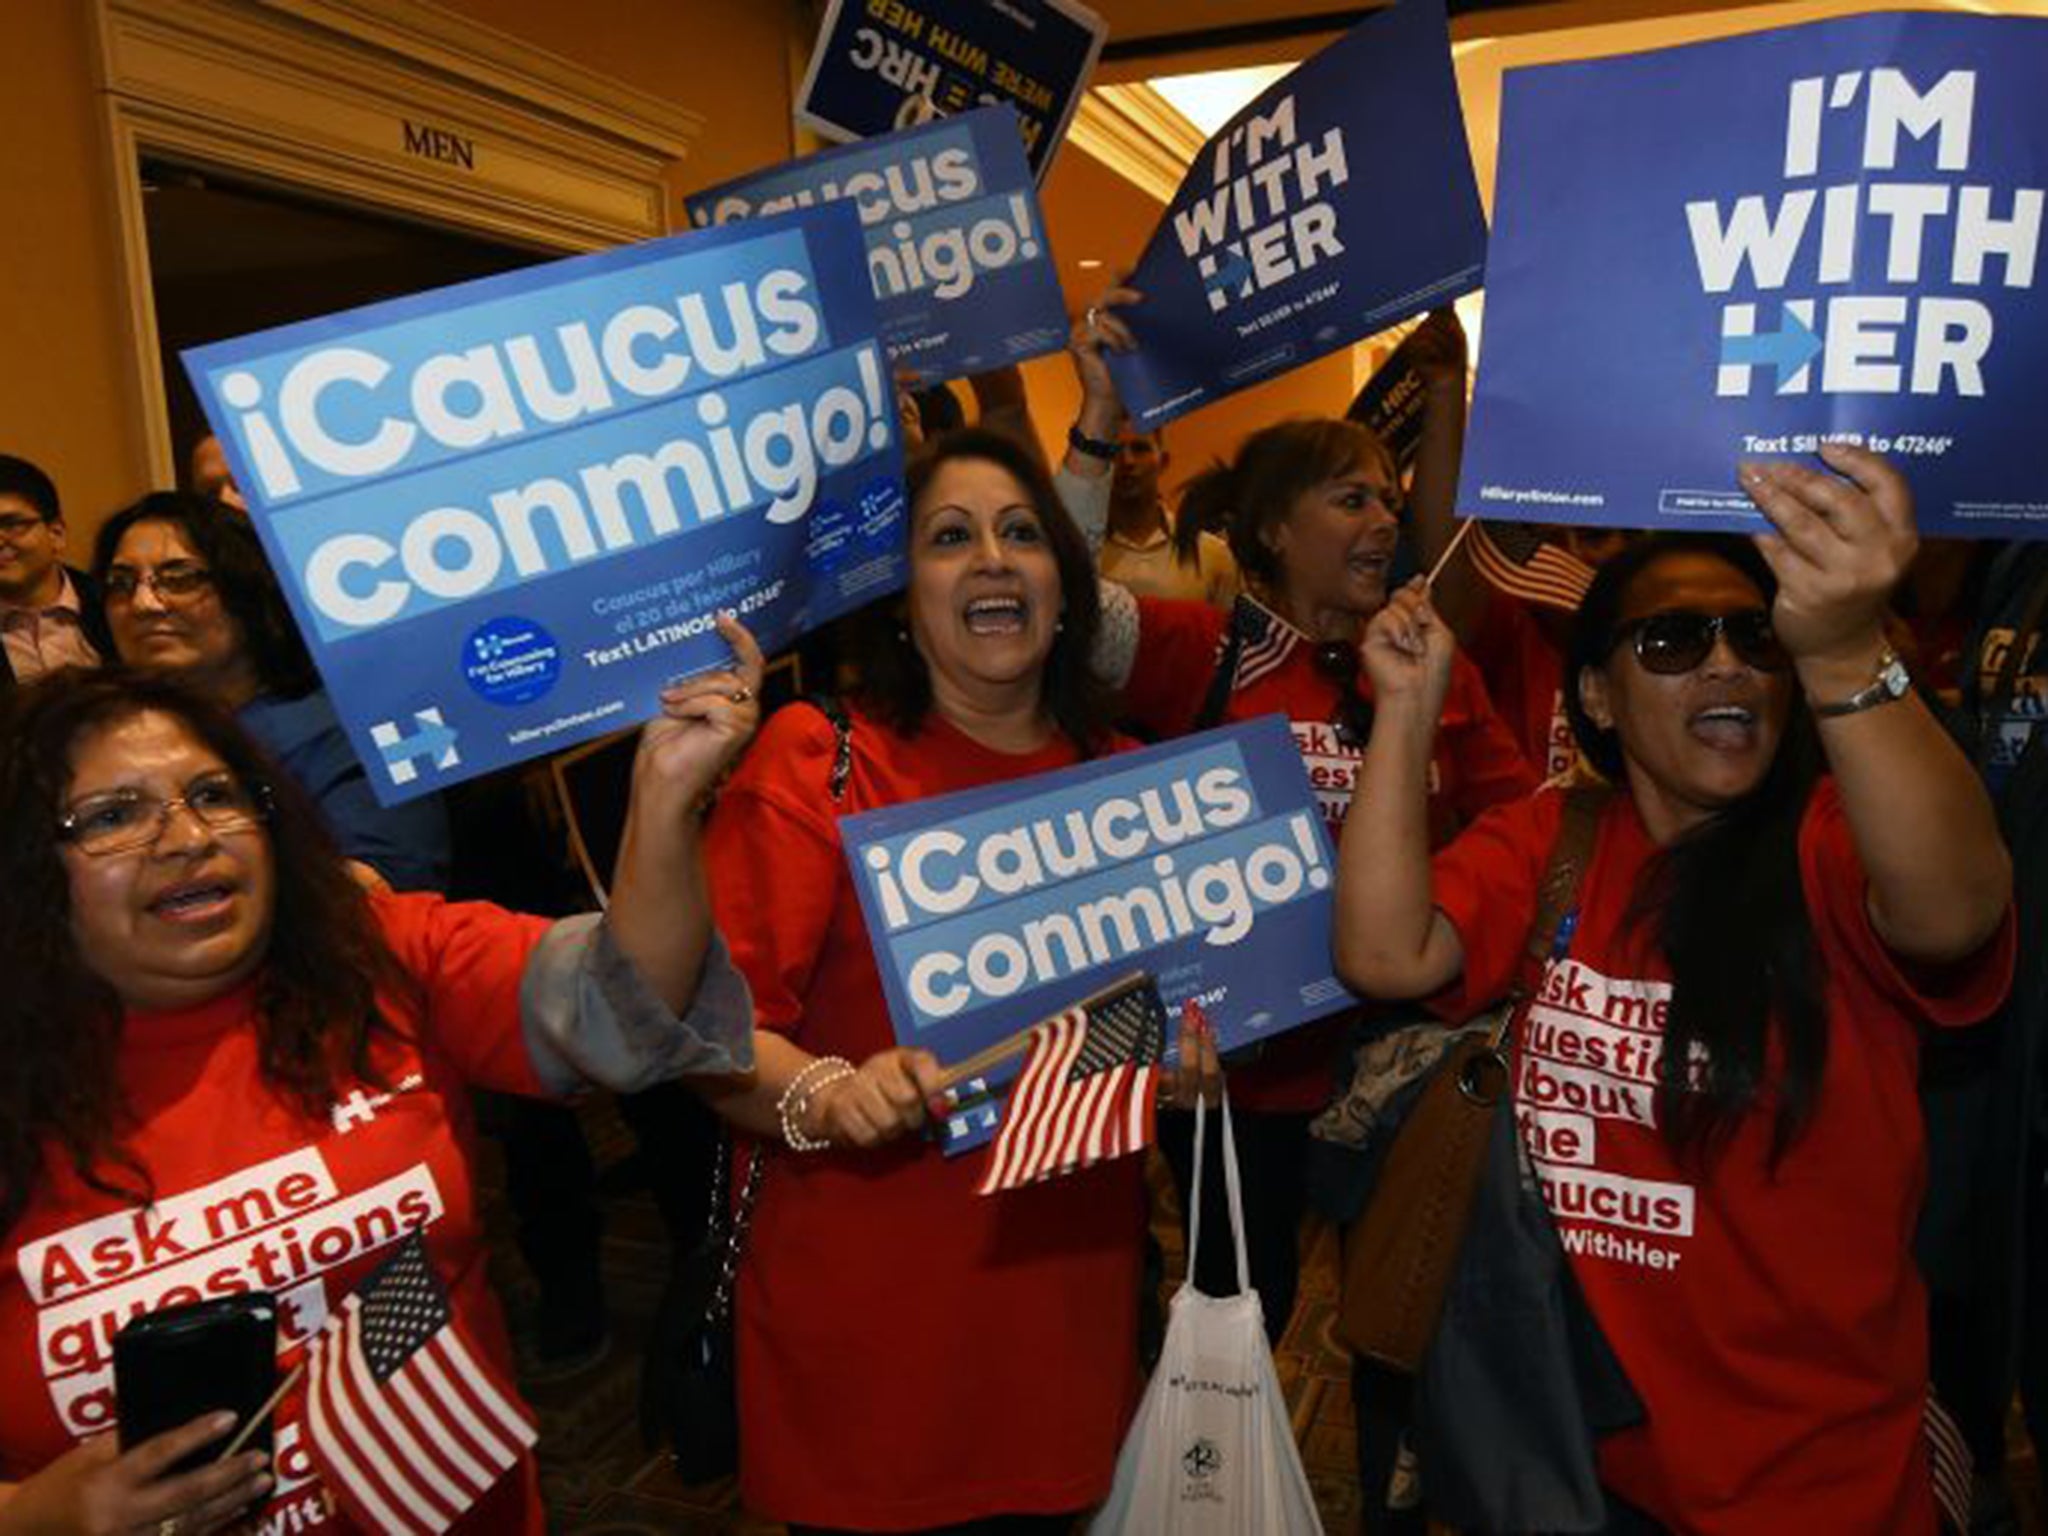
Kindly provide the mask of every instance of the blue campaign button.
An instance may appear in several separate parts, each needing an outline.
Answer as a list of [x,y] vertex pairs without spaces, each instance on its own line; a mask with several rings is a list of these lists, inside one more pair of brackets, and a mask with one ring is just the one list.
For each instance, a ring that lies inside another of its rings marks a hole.
[[491,619],[470,632],[463,645],[463,675],[471,689],[488,702],[509,707],[527,704],[545,695],[554,686],[561,673],[561,649],[554,636],[537,621],[508,615]]

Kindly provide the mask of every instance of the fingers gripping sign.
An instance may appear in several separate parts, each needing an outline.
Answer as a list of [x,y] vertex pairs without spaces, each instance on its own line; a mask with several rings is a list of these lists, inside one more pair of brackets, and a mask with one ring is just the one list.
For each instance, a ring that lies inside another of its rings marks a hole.
[[1220,1100],[1223,1080],[1214,1028],[1197,1000],[1189,998],[1182,1006],[1176,1037],[1176,1066],[1161,1076],[1159,1098],[1163,1107],[1189,1110],[1199,1101],[1213,1105]]
[[751,633],[730,614],[718,615],[717,629],[733,651],[732,666],[679,680],[661,691],[662,714],[646,726],[641,737],[638,772],[652,774],[694,800],[709,792],[749,740],[760,721],[759,693],[765,668],[764,658]]
[[1880,634],[1886,603],[1917,552],[1918,542],[1911,492],[1901,474],[1882,457],[1858,447],[1830,444],[1820,451],[1832,474],[1788,461],[1751,462],[1740,467],[1741,483],[1774,530],[1754,540],[1780,584],[1773,608],[1773,625],[1782,644],[1797,660],[1867,652]]

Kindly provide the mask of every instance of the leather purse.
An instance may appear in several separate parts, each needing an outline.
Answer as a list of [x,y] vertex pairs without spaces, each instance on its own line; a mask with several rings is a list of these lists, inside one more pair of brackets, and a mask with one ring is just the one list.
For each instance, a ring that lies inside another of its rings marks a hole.
[[1336,1334],[1355,1353],[1398,1371],[1415,1373],[1434,1335],[1474,1203],[1496,1114],[1510,1094],[1513,1025],[1576,897],[1581,873],[1590,855],[1606,789],[1567,789],[1564,816],[1539,888],[1538,906],[1516,984],[1504,1004],[1483,1017],[1486,1028],[1461,1034],[1445,1052],[1392,1138],[1366,1206],[1345,1235]]

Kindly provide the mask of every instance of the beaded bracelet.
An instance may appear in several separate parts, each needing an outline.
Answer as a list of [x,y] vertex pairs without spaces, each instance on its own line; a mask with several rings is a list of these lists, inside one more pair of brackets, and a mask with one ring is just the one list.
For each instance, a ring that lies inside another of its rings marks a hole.
[[856,1068],[844,1058],[836,1056],[816,1057],[798,1071],[779,1098],[776,1106],[783,1138],[792,1150],[802,1152],[822,1150],[830,1146],[829,1138],[811,1138],[801,1128],[812,1098],[825,1087],[856,1075]]

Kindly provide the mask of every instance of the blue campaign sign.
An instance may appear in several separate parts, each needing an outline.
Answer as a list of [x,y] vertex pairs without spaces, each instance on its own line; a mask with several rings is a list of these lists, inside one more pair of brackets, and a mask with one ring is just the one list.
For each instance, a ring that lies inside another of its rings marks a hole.
[[[1334,973],[1330,945],[1335,858],[1294,741],[1281,717],[1269,716],[1051,774],[845,817],[840,829],[898,1038],[954,1064],[1139,968],[1153,972],[1171,1014],[1188,998],[1200,998],[1226,1051],[1272,1037],[1353,1003]],[[956,1118],[953,1139],[965,1146],[994,1125],[990,1111],[975,1124]]]
[[388,805],[630,725],[655,713],[662,682],[727,660],[714,615],[733,609],[769,650],[903,583],[905,510],[893,402],[852,208],[827,207],[527,269],[186,351],[184,361],[377,797]]
[[993,107],[793,161],[696,193],[686,200],[687,217],[698,228],[844,199],[857,209],[867,242],[867,264],[881,313],[881,336],[894,364],[930,381],[992,369],[1064,348],[1068,328],[1061,288],[1012,110]]
[[1107,31],[1102,19],[1076,0],[830,0],[796,104],[797,121],[835,140],[867,138],[987,105],[1007,104],[1016,109],[1032,176],[1041,179],[1081,100]]
[[1271,87],[1208,140],[1129,279],[1146,300],[1125,313],[1139,350],[1109,358],[1123,401],[1138,425],[1151,429],[1479,287],[1485,260],[1486,230],[1474,180],[1451,61],[1444,0],[1401,0],[1367,19]]
[[2038,425],[2038,384],[2048,366],[2048,311],[2037,291],[2048,134],[2040,103],[2048,72],[2048,20],[1883,12],[1638,55],[1512,71],[1506,81],[1484,339],[1461,484],[1464,509],[1492,518],[1756,531],[1763,523],[1735,482],[1740,459],[1811,452],[1832,436],[1892,455],[1914,485],[1924,532],[1996,538],[2048,536],[2048,438]]

